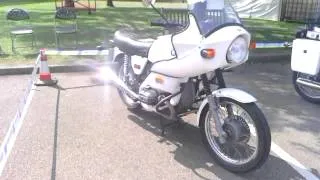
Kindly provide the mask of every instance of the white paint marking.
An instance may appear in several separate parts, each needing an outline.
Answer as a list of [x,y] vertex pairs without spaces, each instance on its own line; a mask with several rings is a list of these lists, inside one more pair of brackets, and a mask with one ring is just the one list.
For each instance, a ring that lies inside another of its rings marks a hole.
[[[271,142],[271,151],[277,155],[280,158],[286,162],[293,168],[302,176],[308,180],[320,180],[320,179],[313,174],[310,169],[307,168],[285,151],[279,146],[273,142]],[[252,135],[255,137],[256,137],[256,133],[252,133],[251,129],[256,129],[252,126],[254,125],[249,124],[249,127]]]
[[275,153],[278,156],[285,161],[301,175],[308,180],[319,180],[318,176],[317,178],[313,173],[311,173],[309,169],[308,169],[294,158],[290,155],[287,153],[281,148],[276,144],[273,142],[272,141],[271,147],[271,151]]
[[102,51],[98,50],[71,50],[67,51],[63,50],[59,51],[60,50],[47,50],[45,51],[46,55],[72,55],[76,56],[81,55],[106,55],[110,54],[108,52],[110,51],[106,50],[100,50]]
[[31,78],[25,91],[23,95],[25,95],[20,100],[16,114],[14,118],[11,122],[7,132],[3,141],[0,147],[0,177],[5,166],[11,151],[13,148],[15,141],[20,130],[27,112],[29,107],[35,91],[35,87],[34,83],[37,70],[39,61],[40,61],[40,55],[38,55],[37,59],[36,59],[32,74],[31,73]]
[[26,103],[22,111],[21,116],[17,115],[19,114],[17,113],[16,117],[11,123],[9,127],[9,129],[1,146],[0,151],[0,177],[6,164],[8,158],[13,147],[17,136],[20,130],[23,123],[23,121],[26,115],[32,99],[35,91],[34,89],[35,87],[36,86],[32,85],[32,89],[30,92],[30,93],[27,98]]

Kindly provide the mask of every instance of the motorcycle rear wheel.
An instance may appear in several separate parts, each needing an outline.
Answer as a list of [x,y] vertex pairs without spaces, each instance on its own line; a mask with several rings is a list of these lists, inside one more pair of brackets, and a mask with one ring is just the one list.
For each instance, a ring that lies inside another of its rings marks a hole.
[[[136,102],[130,97],[129,96],[122,88],[117,88],[119,95],[124,104],[126,105],[129,110],[137,110],[141,108],[140,104]],[[120,67],[118,72],[118,76],[123,82],[124,80],[124,65],[120,65],[122,66]]]
[[298,78],[304,75],[304,74],[296,72],[293,72],[292,80],[293,82],[294,87],[297,93],[303,98],[309,102],[317,104],[320,104],[320,90],[316,90],[309,87],[307,87],[303,85],[301,85],[296,82]]
[[[210,123],[214,123],[214,120],[210,114],[209,106],[206,106],[200,117],[200,129],[204,145],[214,160],[220,165],[227,170],[236,173],[245,173],[256,169],[262,166],[269,156],[271,145],[271,135],[269,126],[264,115],[255,103],[244,104],[229,98],[220,98],[220,109],[223,108],[222,104],[232,106],[232,110],[235,111],[235,107],[239,107],[242,109],[242,113],[237,115],[237,112],[233,112],[232,116],[228,116],[227,110],[223,110],[226,117],[220,117],[224,122],[223,129],[228,135],[224,144],[219,141],[217,133],[214,136],[215,127],[212,127]],[[254,143],[257,147],[252,152],[253,148],[249,143],[253,137],[257,137],[258,141]],[[247,132],[243,134],[245,138],[238,138],[238,140],[232,139],[232,137],[237,137],[233,135],[239,133]],[[246,113],[251,120],[251,124],[244,118],[240,116]],[[252,129],[253,125],[256,130]],[[237,133],[232,133],[232,131],[237,132]],[[245,152],[248,157],[245,157]],[[222,112],[218,114],[221,116]],[[238,154],[239,158],[235,155]],[[235,118],[229,118],[231,117],[237,117]],[[243,158],[240,158],[242,154]],[[210,130],[211,127],[213,131]]]

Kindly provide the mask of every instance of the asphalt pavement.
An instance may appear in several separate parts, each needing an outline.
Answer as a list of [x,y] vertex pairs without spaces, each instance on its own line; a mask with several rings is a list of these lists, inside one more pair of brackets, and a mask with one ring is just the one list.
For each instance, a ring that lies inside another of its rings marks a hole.
[[14,76],[0,76],[0,88],[1,86],[0,94],[1,92],[0,99],[0,145],[3,140],[7,130],[10,124],[10,122],[14,117],[18,107],[19,102],[24,93],[26,86],[27,86],[30,75],[16,75]]
[[[136,179],[257,179],[304,179],[297,171],[273,152],[267,162],[259,170],[243,175],[232,174],[215,164],[202,145],[199,129],[193,125],[195,115],[188,116],[185,120],[190,123],[183,127],[170,129],[164,138],[160,136],[160,130],[159,117],[153,114],[144,112],[134,113],[127,110],[113,87],[96,85],[92,83],[91,78],[95,73],[55,73],[54,76],[58,78],[59,82],[57,87],[38,87],[34,96],[27,115],[2,175],[1,179]],[[308,168],[313,169],[314,174],[320,175],[320,132],[319,105],[310,104],[298,96],[292,88],[290,66],[287,64],[269,63],[267,64],[258,64],[244,65],[231,72],[225,74],[227,86],[245,90],[253,95],[259,100],[259,104],[266,116],[270,125],[272,133],[272,140],[284,150]],[[5,130],[5,124],[13,118],[14,107],[20,91],[27,76],[0,76],[0,81],[4,88],[0,90],[1,94],[11,94],[5,99],[0,99],[1,107],[8,106],[8,110],[2,110],[1,113],[7,114],[1,120],[1,136]]]

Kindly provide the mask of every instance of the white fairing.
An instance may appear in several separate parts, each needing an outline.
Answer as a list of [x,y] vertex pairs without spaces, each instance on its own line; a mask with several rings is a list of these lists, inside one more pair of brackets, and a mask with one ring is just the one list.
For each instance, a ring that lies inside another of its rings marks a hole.
[[315,75],[319,73],[320,65],[320,41],[311,40],[305,39],[297,39],[293,41],[292,53],[291,58],[291,67],[293,71],[295,71],[312,75]]
[[[139,90],[141,91],[143,88],[150,87],[160,90],[164,92],[175,93],[179,91],[180,89],[180,84],[186,82],[187,82],[188,79],[178,78],[174,78],[151,72],[141,85]],[[161,83],[156,79],[161,79],[162,81],[162,83]]]
[[[244,37],[247,40],[249,48],[250,34],[246,30],[239,26],[229,26],[216,31],[208,37],[197,44],[196,37],[194,40],[190,34],[190,37],[195,44],[193,45],[187,43],[192,41],[185,41],[188,42],[184,44],[179,41],[180,44],[173,42],[176,49],[178,53],[178,58],[168,61],[157,62],[152,68],[152,71],[159,73],[164,74],[175,77],[190,77],[195,76],[212,71],[219,68],[223,68],[235,66],[237,64],[227,63],[226,57],[227,51],[233,40],[240,36]],[[215,49],[215,57],[208,59],[203,58],[200,53],[202,49],[206,49],[207,48],[211,48]],[[247,58],[241,63],[244,63],[248,58]]]
[[[224,89],[219,89],[211,93],[217,97],[225,97],[230,98],[239,102],[244,103],[249,103],[256,102],[257,100],[256,98],[244,91],[238,89],[230,88],[222,88]],[[197,116],[197,121],[199,125],[200,120],[200,116],[204,107],[208,104],[208,99],[205,99],[202,103],[198,111]]]
[[197,47],[200,43],[202,38],[202,35],[201,35],[198,27],[194,18],[194,16],[189,16],[190,22],[190,23],[186,30],[180,33],[173,36],[172,38],[172,42],[174,46],[174,48],[177,54],[178,58],[180,58],[190,54],[190,50],[197,48]]
[[[251,38],[251,36],[248,31],[247,31],[243,28],[237,25],[233,26],[225,27],[215,32],[201,42],[201,48],[205,49],[206,48],[212,48],[216,49],[216,57],[212,60],[217,60],[219,63],[221,68],[227,67],[238,66],[239,64],[234,63],[234,64],[226,62],[226,57],[227,51],[232,42],[238,37],[243,37],[247,42],[247,47],[249,47]],[[242,63],[246,62],[248,60],[249,54],[247,54],[247,56],[243,62],[240,63]]]
[[131,56],[131,65],[134,72],[134,73],[138,75],[142,74],[143,71],[148,61],[148,60],[149,59],[138,56]]
[[149,50],[148,57],[149,61],[153,63],[158,62],[156,61],[167,60],[172,59],[176,57],[172,43],[172,35],[164,35],[166,36],[161,36],[156,39]]

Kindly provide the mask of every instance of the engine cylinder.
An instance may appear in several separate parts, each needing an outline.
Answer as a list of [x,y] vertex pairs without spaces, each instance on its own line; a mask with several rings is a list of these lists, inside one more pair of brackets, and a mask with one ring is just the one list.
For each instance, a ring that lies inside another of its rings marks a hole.
[[158,92],[156,90],[149,88],[147,89],[142,89],[139,93],[139,99],[144,103],[150,105],[156,105],[158,102]]

